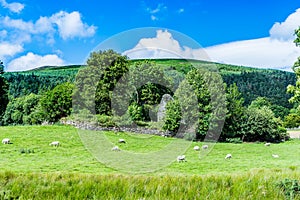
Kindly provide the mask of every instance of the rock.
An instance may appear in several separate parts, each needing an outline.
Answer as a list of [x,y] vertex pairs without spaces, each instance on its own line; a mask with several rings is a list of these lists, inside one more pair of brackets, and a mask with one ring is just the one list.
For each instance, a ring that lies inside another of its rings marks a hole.
[[164,94],[162,97],[161,102],[160,102],[157,114],[157,121],[162,121],[164,119],[166,112],[166,107],[167,103],[171,100],[173,100],[173,97],[169,94]]

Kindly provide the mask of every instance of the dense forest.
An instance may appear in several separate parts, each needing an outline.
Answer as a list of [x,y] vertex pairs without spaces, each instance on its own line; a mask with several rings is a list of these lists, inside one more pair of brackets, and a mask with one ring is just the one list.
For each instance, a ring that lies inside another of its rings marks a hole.
[[[201,111],[198,117],[202,118],[198,123],[196,138],[202,140],[211,123],[216,123],[216,127],[219,122],[209,122],[213,115],[211,111],[215,108],[210,102],[211,92],[205,84],[214,85],[209,87],[219,90],[224,87],[226,95],[226,110],[219,110],[226,118],[221,139],[225,141],[236,140],[250,141],[259,140],[278,141],[284,138],[284,131],[285,120],[293,114],[293,104],[288,103],[291,95],[286,92],[287,85],[295,85],[296,77],[294,73],[268,69],[259,69],[200,61],[193,60],[173,59],[141,60],[130,60],[112,51],[101,51],[92,53],[85,66],[78,66],[44,67],[33,70],[20,72],[7,72],[2,75],[7,82],[9,102],[2,116],[1,124],[5,125],[28,124],[37,124],[45,121],[56,122],[63,117],[68,117],[72,112],[72,96],[77,94],[81,87],[79,81],[85,82],[91,80],[86,78],[85,74],[98,72],[103,74],[100,80],[97,80],[97,88],[95,96],[95,112],[100,116],[98,120],[107,121],[109,116],[114,112],[110,102],[112,90],[123,75],[129,71],[133,72],[127,80],[128,84],[133,86],[140,81],[139,72],[146,70],[148,74],[159,75],[161,81],[173,88],[175,93],[157,84],[148,83],[136,89],[134,97],[129,97],[132,92],[124,90],[123,95],[128,95],[129,105],[128,110],[124,110],[123,114],[127,112],[131,119],[141,125],[153,125],[153,119],[149,115],[153,105],[159,104],[163,95],[167,93],[173,95],[174,101],[168,103],[164,128],[173,134],[181,128],[183,119],[193,120],[192,116],[185,115],[179,106],[178,101],[181,95],[189,95],[184,93],[185,83],[193,86],[197,98],[206,99],[196,105]],[[272,132],[267,128],[257,128],[254,123],[264,123],[273,124]],[[218,79],[205,69],[216,72],[221,76],[223,82],[218,83]],[[246,134],[246,132],[259,132],[263,135],[258,136]],[[211,79],[203,78],[204,74]],[[117,125],[114,123],[107,123],[111,125]],[[258,116],[264,116],[260,120]]]

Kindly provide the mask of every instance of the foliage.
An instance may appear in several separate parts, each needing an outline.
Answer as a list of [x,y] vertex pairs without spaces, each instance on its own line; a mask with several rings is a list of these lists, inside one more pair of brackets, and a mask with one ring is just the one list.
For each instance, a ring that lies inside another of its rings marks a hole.
[[95,96],[95,106],[97,114],[102,114],[111,115],[111,92],[113,91],[116,84],[123,75],[125,73],[128,71],[128,62],[127,57],[119,54],[112,50],[108,50],[105,51],[92,52],[90,56],[87,61],[88,67],[97,68],[97,71],[91,72],[87,76],[91,75],[96,72],[100,72],[97,82],[97,86]]
[[8,96],[8,90],[9,88],[6,79],[3,77],[4,69],[3,63],[0,59],[0,125],[4,124],[3,123],[3,119],[2,119],[6,109],[7,105],[9,101]]
[[242,94],[240,93],[236,84],[233,84],[226,88],[226,105],[227,111],[224,126],[222,130],[222,134],[220,138],[221,142],[228,138],[231,138],[240,137],[241,128],[241,124],[244,117],[245,108],[243,107],[244,99],[242,98]]
[[225,103],[225,97],[223,94],[223,83],[219,81],[222,79],[213,73],[202,69],[193,69],[186,75],[186,79],[180,83],[180,84],[174,95],[177,100],[169,103],[167,107],[166,122],[164,129],[171,131],[178,130],[182,124],[183,129],[179,132],[191,131],[186,129],[195,128],[196,138],[202,140],[206,135],[210,127],[215,132],[221,131],[222,125],[220,122],[224,116],[226,112],[221,103]]
[[295,74],[288,72],[281,71],[277,70],[264,70],[246,71],[242,70],[240,73],[232,74],[226,74],[222,75],[224,82],[228,85],[232,85],[230,84],[236,83],[239,89],[242,94],[242,96],[245,100],[245,106],[248,106],[254,100],[258,97],[265,97],[269,99],[271,103],[282,106],[286,108],[292,108],[288,101],[291,95],[286,93],[286,87],[290,84],[295,84],[296,80]]
[[241,131],[243,136],[242,139],[244,141],[260,141],[279,142],[285,139],[286,139],[287,135],[286,131],[282,126],[281,122],[279,119],[275,118],[274,114],[271,109],[265,106],[264,106],[260,108],[250,107],[246,110],[246,117],[243,123],[242,124],[242,131]]
[[295,128],[300,126],[300,115],[295,113],[292,113],[288,115],[284,118],[284,127],[289,128]]
[[97,115],[97,121],[98,125],[102,126],[103,127],[115,127],[116,125],[116,124],[112,116],[102,115]]
[[171,131],[173,137],[175,134],[178,130],[180,126],[180,121],[182,117],[179,100],[176,97],[175,99],[168,102],[166,106],[166,116],[165,114],[163,129]]
[[35,113],[36,109],[37,109],[40,96],[35,94],[31,94],[29,95],[13,99],[8,103],[3,119],[5,125],[13,124],[14,125],[21,124],[19,125],[26,124],[36,124],[36,120],[33,113]]
[[[300,64],[300,57],[298,57],[297,61],[294,63],[293,68],[292,68],[296,75],[297,79],[296,84],[294,85],[289,85],[287,88],[287,92],[293,94],[293,96],[288,100],[292,103],[299,105],[300,101],[300,92],[299,94],[300,88],[300,68],[299,70]],[[299,46],[300,36],[300,28],[296,30],[295,29],[295,34],[297,37],[294,41],[294,43],[297,45],[295,46]],[[299,106],[298,109],[300,109]]]
[[0,125],[4,124],[2,119],[6,109],[8,102],[9,104],[8,93],[8,85],[5,79],[0,75]]
[[26,72],[9,72],[4,74],[5,79],[6,78],[9,85],[9,95],[13,98],[19,97],[31,94],[31,93],[38,94],[42,94],[47,91],[52,89],[56,86],[63,83],[68,82],[73,82],[74,80],[76,71],[70,73],[67,71],[60,70],[59,72],[53,71],[47,73],[43,73],[34,71]]
[[300,186],[299,181],[294,179],[294,180],[286,178],[278,183],[278,185],[280,188],[284,193],[287,199],[293,199],[296,197],[294,196],[299,196],[300,192]]
[[73,84],[67,82],[59,85],[54,88],[54,89],[47,92],[42,96],[40,100],[41,110],[45,115],[45,119],[48,121],[52,122],[56,122],[63,117],[65,117],[71,114],[72,108],[72,97],[74,86]]

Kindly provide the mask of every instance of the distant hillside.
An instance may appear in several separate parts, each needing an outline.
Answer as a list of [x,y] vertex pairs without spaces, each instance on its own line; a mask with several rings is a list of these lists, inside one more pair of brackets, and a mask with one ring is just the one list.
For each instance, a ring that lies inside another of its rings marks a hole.
[[[216,68],[218,69],[225,83],[228,84],[236,83],[245,100],[245,104],[248,105],[253,100],[259,96],[266,97],[273,103],[288,108],[292,107],[288,102],[290,95],[286,93],[286,87],[290,84],[295,84],[296,78],[294,73],[290,72],[268,69],[260,69],[248,67],[230,65],[210,62],[193,60],[175,59],[156,59],[154,60],[150,60],[165,68],[166,73],[173,77],[177,75],[171,72],[176,70],[176,72],[185,74],[194,67],[201,66],[209,69]],[[65,82],[73,82],[79,69],[86,67],[83,65],[73,65],[69,66],[47,66],[28,71],[20,72],[9,72],[5,73],[5,76],[8,80],[10,86],[10,90],[9,92],[12,97],[16,97],[33,93],[37,94],[53,88],[58,84]],[[134,64],[143,60],[132,60],[130,64]]]

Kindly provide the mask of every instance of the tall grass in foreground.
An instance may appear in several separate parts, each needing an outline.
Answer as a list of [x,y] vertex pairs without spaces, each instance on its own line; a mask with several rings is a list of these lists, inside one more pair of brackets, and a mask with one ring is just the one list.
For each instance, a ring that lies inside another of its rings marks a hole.
[[[22,173],[4,172],[0,173],[0,199],[12,199],[16,198],[25,199],[131,199],[226,199],[285,199],[284,192],[278,187],[278,182],[286,178],[300,179],[300,171],[293,171],[259,170],[241,174],[231,175],[183,176],[155,175],[157,176],[145,175],[138,175],[134,176],[113,174],[109,175],[101,175],[70,173]],[[296,194],[295,199],[300,198]]]

